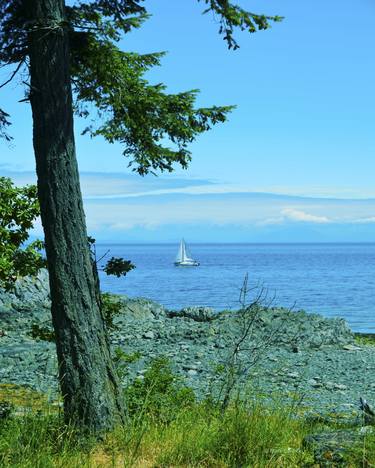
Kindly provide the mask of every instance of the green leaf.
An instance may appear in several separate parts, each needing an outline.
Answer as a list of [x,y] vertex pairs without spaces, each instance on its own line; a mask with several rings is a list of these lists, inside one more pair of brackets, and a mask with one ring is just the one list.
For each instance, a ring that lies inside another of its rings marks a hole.
[[0,177],[0,286],[10,289],[16,279],[21,276],[34,275],[42,268],[46,266],[46,262],[42,255],[43,244],[40,240],[25,244],[29,238],[29,232],[39,214],[39,206],[36,186],[15,187],[9,178]]

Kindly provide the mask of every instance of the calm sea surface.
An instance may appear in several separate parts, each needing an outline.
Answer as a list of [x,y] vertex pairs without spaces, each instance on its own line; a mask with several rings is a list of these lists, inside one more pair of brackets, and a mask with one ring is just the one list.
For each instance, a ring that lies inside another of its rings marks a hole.
[[193,244],[189,245],[193,257],[200,262],[201,266],[193,268],[176,268],[173,263],[178,249],[178,244],[110,244],[97,246],[97,258],[110,249],[107,259],[113,256],[119,256],[132,261],[137,267],[124,278],[118,279],[101,273],[101,286],[104,291],[128,295],[132,297],[142,296],[153,299],[169,308],[177,309],[191,305],[201,305],[210,306],[218,310],[226,308],[238,308],[239,292],[246,272],[249,276],[249,286],[263,285],[268,291],[268,298],[275,296],[273,304],[279,306],[292,307],[296,310],[303,309],[309,312],[316,312],[328,317],[344,317],[354,331],[375,332],[375,244]]

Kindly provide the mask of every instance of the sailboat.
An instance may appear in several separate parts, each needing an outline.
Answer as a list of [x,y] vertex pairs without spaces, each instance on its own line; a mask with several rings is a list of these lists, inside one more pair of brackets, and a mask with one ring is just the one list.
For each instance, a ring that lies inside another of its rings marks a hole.
[[197,261],[190,257],[190,253],[189,253],[184,240],[183,238],[180,243],[179,249],[176,258],[175,263],[174,261],[175,266],[197,266],[201,265]]

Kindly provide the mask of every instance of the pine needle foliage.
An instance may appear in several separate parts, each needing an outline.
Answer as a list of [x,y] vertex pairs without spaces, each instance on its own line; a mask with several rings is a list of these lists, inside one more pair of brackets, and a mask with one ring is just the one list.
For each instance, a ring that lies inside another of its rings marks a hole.
[[234,36],[235,29],[239,29],[242,31],[247,31],[251,33],[267,29],[271,27],[272,22],[279,22],[283,20],[283,16],[269,16],[262,14],[258,14],[250,12],[228,0],[197,0],[208,5],[203,14],[210,13],[217,14],[219,26],[219,34],[222,35],[227,44],[229,49],[238,49],[239,45]]
[[7,113],[0,109],[0,138],[4,138],[8,141],[12,140],[11,139],[11,138],[7,132],[6,129],[10,124],[9,120],[8,119],[9,115]]
[[[235,106],[213,106],[199,109],[195,105],[198,90],[190,90],[174,94],[168,92],[165,84],[151,84],[145,78],[145,73],[154,66],[159,66],[164,53],[139,54],[121,50],[119,43],[123,36],[143,24],[149,16],[142,0],[113,0],[75,1],[66,6],[66,18],[62,24],[37,24],[28,18],[29,0],[4,0],[0,6],[0,65],[14,65],[14,69],[6,83],[12,80],[19,70],[28,66],[28,36],[31,31],[42,28],[47,32],[61,28],[69,31],[71,59],[71,79],[77,116],[89,119],[89,123],[83,132],[93,137],[99,135],[111,143],[120,142],[123,146],[123,155],[129,158],[129,165],[141,175],[172,170],[176,163],[185,169],[192,158],[188,146],[198,135],[208,130],[215,124],[224,122]],[[204,13],[211,12],[219,18],[219,30],[230,49],[239,48],[233,36],[235,29],[246,30],[250,32],[268,28],[273,21],[281,21],[280,17],[254,14],[227,0],[197,0],[207,4]],[[4,130],[9,123],[6,111],[0,111],[0,135],[9,137]],[[26,91],[26,101],[33,90],[28,87]]]

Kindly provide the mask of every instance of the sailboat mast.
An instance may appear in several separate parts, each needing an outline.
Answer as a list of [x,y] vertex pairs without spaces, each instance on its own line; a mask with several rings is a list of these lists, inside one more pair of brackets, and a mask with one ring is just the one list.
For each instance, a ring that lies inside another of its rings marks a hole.
[[186,259],[186,252],[185,243],[184,239],[182,239],[181,244],[181,253],[182,261],[185,261]]

